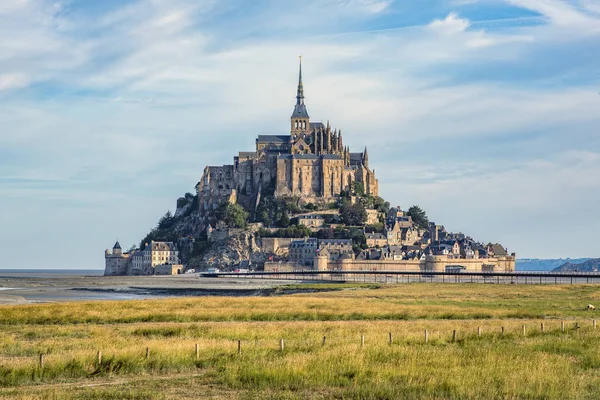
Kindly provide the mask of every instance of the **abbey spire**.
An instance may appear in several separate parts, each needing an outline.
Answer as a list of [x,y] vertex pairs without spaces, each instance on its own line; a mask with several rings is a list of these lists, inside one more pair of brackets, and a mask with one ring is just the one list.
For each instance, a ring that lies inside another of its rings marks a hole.
[[306,106],[304,102],[304,93],[302,77],[302,57],[300,56],[299,72],[299,76],[296,100],[296,104],[291,118],[291,132],[292,136],[297,135],[301,133],[308,133],[310,129],[310,118],[307,111]]

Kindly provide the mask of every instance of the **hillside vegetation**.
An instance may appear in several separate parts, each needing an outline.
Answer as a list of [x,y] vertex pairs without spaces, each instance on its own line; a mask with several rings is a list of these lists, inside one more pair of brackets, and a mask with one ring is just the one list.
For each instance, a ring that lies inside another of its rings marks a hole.
[[600,268],[600,257],[595,259],[590,259],[583,262],[578,263],[574,262],[567,262],[558,267],[552,270],[555,272],[598,272]]
[[[135,301],[46,304],[0,307],[0,398],[33,399],[174,399],[210,398],[223,399],[267,398],[284,399],[308,398],[381,399],[414,398],[545,398],[595,398],[600,384],[600,332],[592,327],[595,313],[584,310],[588,303],[600,305],[600,290],[593,286],[525,286],[412,284],[268,298],[234,298],[222,297]],[[43,369],[39,367],[39,353],[45,354]],[[102,351],[102,360],[98,363],[97,352]],[[238,355],[238,339],[242,350]],[[458,333],[453,341],[452,330]]]

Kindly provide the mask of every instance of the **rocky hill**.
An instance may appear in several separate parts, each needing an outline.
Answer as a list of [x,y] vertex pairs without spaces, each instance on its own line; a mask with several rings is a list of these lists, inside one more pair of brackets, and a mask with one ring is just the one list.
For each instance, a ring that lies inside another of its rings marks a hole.
[[516,259],[516,271],[550,271],[556,268],[561,266],[566,263],[571,263],[575,264],[582,263],[590,259],[588,258],[578,258],[570,259],[572,258],[550,259],[538,259],[525,258],[521,259]]
[[600,268],[600,257],[595,259],[590,259],[581,263],[574,263],[568,262],[552,270],[552,272],[598,272]]

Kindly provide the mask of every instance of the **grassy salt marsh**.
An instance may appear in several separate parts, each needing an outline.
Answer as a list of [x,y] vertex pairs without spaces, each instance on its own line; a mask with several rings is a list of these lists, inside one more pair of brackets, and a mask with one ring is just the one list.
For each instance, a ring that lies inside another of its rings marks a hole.
[[[0,398],[35,399],[169,399],[202,398],[229,399],[268,398],[291,399],[299,398],[382,399],[413,398],[596,398],[600,385],[600,331],[593,328],[596,313],[584,310],[588,303],[599,305],[600,289],[593,286],[529,286],[412,284],[293,295],[278,297],[227,298],[217,297],[113,302],[63,303],[0,307]],[[39,367],[39,354],[44,354],[44,367]],[[100,365],[97,358],[97,351],[103,352]],[[452,341],[452,330],[457,330],[456,340]]]

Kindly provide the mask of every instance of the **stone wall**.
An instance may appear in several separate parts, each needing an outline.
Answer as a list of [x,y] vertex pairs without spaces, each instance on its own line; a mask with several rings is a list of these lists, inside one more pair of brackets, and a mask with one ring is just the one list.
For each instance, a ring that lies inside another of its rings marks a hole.
[[[515,268],[515,256],[508,256],[495,258],[479,259],[450,259],[446,256],[427,256],[425,260],[361,260],[341,259],[332,261],[322,257],[315,257],[315,269],[322,271],[396,271],[419,272],[446,272],[446,267],[453,268],[460,268],[465,272],[514,272]],[[275,263],[280,266],[287,264]]]
[[261,248],[262,252],[269,253],[277,253],[281,250],[288,251],[290,244],[292,240],[297,240],[299,239],[287,238],[261,238]]

